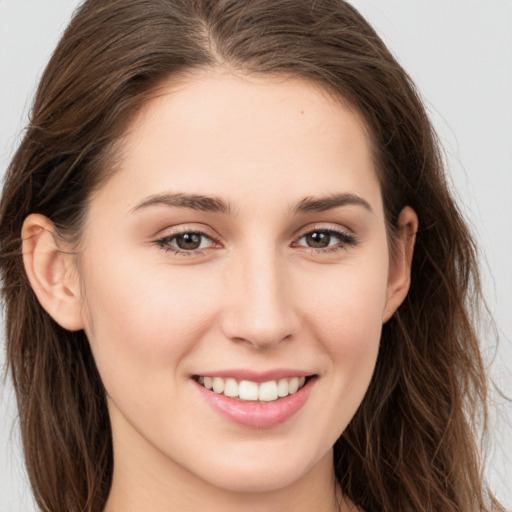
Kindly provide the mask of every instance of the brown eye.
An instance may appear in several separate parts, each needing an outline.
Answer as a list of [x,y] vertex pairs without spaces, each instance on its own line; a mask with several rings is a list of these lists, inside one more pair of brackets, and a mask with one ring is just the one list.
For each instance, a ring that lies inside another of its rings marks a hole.
[[296,245],[312,249],[319,250],[326,249],[322,252],[332,251],[356,244],[354,236],[345,232],[332,229],[317,229],[303,234],[296,243]]
[[184,255],[186,254],[191,255],[197,254],[197,251],[201,251],[201,250],[216,246],[213,240],[207,234],[200,232],[194,232],[190,231],[167,236],[155,241],[157,245],[165,250]]
[[176,245],[179,249],[186,250],[194,250],[198,249],[201,245],[202,240],[204,235],[197,233],[183,233],[174,237]]
[[307,246],[314,248],[324,248],[329,246],[331,242],[331,236],[329,233],[321,232],[311,232],[304,236]]

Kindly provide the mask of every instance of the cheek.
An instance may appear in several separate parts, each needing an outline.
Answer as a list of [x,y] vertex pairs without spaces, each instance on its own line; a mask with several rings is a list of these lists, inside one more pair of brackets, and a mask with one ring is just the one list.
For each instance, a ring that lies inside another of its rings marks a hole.
[[[379,336],[382,325],[383,312],[386,304],[387,284],[387,267],[374,261],[373,266],[359,265],[348,265],[338,269],[326,270],[326,275],[316,275],[303,289],[303,301],[308,301],[308,307],[304,309],[304,314],[317,329],[323,330],[335,349],[343,349],[341,345],[348,344],[352,350],[364,342],[373,343]],[[336,340],[344,341],[337,344]]]
[[168,268],[149,265],[143,269],[139,263],[128,260],[104,261],[96,265],[91,264],[84,278],[84,307],[86,320],[86,332],[101,376],[107,389],[121,383],[129,381],[157,388],[165,380],[168,389],[170,378],[174,380],[180,363],[202,338],[208,327],[212,298],[207,286],[203,291],[198,290],[201,280],[191,282],[180,272],[170,272]]
[[387,266],[374,263],[373,268],[369,266],[360,267],[348,266],[340,269],[330,278],[320,279],[316,279],[317,285],[311,282],[308,290],[304,289],[304,301],[308,301],[308,308],[303,309],[304,325],[312,334],[314,338],[321,341],[321,345],[327,365],[331,367],[333,377],[336,381],[333,385],[334,390],[342,390],[346,398],[352,397],[354,409],[362,399],[372,376],[379,348],[382,325],[382,316],[386,301]]

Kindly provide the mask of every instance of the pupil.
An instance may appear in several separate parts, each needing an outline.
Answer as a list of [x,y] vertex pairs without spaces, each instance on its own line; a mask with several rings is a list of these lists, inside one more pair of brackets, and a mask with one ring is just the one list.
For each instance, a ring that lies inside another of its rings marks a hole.
[[306,235],[306,239],[309,246],[315,248],[323,248],[328,246],[330,242],[330,235],[325,233],[318,232],[314,232]]
[[176,237],[176,243],[180,249],[189,250],[193,250],[199,248],[201,241],[201,235],[194,233],[185,233]]

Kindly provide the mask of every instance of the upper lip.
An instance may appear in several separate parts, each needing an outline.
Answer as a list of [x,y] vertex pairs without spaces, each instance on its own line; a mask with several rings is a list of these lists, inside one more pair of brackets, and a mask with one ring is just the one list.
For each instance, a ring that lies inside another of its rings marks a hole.
[[309,377],[315,375],[315,372],[297,369],[277,368],[260,372],[248,369],[231,369],[203,372],[195,374],[194,377],[211,377],[232,378],[238,381],[247,380],[259,383],[286,378],[299,377]]

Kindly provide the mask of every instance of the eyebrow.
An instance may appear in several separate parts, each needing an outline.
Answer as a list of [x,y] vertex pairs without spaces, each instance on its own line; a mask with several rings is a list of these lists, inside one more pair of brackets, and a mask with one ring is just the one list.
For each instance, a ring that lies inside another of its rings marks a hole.
[[[216,213],[228,214],[233,211],[231,205],[218,197],[206,196],[198,194],[176,193],[164,193],[150,196],[132,209],[133,212],[152,206],[159,205],[171,207],[186,208],[194,210]],[[372,213],[374,213],[369,203],[361,197],[352,193],[342,193],[319,197],[307,197],[301,200],[296,206],[292,208],[292,213],[310,213],[327,211],[339,207],[350,205],[360,206]]]
[[170,207],[186,208],[196,210],[215,213],[222,213],[226,214],[231,212],[232,210],[229,204],[219,198],[206,196],[197,194],[173,193],[166,193],[153,195],[143,201],[132,209],[132,212],[152,206],[157,205],[162,205]]
[[321,212],[347,205],[353,205],[360,206],[372,213],[374,212],[370,205],[364,198],[352,193],[342,193],[340,194],[335,194],[324,197],[307,197],[300,201],[293,210],[296,213],[306,213]]

